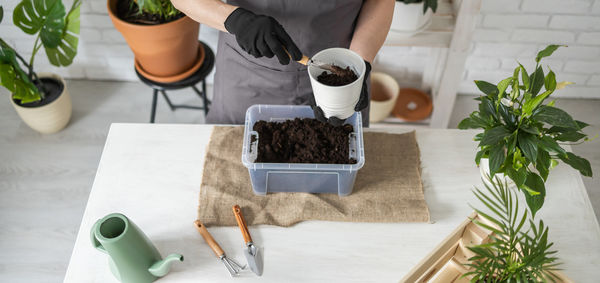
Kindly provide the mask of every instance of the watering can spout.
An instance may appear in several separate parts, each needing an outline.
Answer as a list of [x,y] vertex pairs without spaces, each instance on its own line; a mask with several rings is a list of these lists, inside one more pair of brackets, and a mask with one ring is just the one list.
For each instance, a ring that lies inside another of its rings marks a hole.
[[148,270],[151,274],[157,277],[161,277],[166,275],[168,273],[173,262],[178,261],[183,261],[184,259],[183,255],[177,254],[170,254],[165,258],[161,260],[154,263]]

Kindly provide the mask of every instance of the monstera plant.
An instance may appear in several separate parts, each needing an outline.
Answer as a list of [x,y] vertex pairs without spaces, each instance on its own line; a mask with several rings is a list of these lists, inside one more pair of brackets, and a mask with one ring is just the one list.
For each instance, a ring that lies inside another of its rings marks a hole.
[[[80,0],[75,0],[67,13],[61,0],[23,0],[14,8],[13,17],[14,25],[18,27],[24,32],[35,37],[30,59],[26,60],[13,48],[7,42],[0,38],[0,84],[11,92],[11,100],[21,118],[32,128],[44,133],[56,132],[66,126],[71,114],[71,105],[64,80],[57,75],[51,74],[39,75],[34,70],[34,60],[43,47],[50,64],[58,67],[71,65],[77,52],[79,30]],[[61,115],[56,114],[48,115],[47,111],[60,111]],[[34,109],[44,107],[46,114]],[[39,117],[35,113],[43,115]]]
[[530,73],[519,63],[510,77],[500,81],[497,85],[483,81],[475,81],[476,85],[485,94],[475,99],[480,102],[478,111],[473,112],[458,124],[459,129],[483,129],[482,133],[476,135],[475,139],[479,143],[475,161],[479,165],[482,158],[488,158],[490,176],[500,173],[512,179],[517,187],[524,192],[526,201],[533,215],[542,207],[546,193],[545,184],[551,168],[560,160],[577,170],[584,176],[592,176],[591,164],[585,159],[561,147],[561,143],[573,143],[582,142],[588,139],[587,135],[581,130],[589,124],[575,120],[565,111],[555,106],[555,101],[548,101],[551,94],[571,83],[567,82],[557,83],[555,74],[550,68],[546,74],[540,64],[542,59],[549,56],[561,46],[550,45],[537,54],[535,70]]

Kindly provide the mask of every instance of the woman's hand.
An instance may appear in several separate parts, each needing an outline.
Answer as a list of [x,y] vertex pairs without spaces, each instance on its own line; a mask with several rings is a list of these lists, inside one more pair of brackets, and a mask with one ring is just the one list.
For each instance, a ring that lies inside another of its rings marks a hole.
[[262,15],[257,15],[243,8],[237,8],[226,19],[224,25],[227,31],[235,36],[237,42],[242,49],[257,58],[264,57],[270,58],[276,56],[282,65],[287,65],[290,61],[290,56],[296,61],[302,59],[302,54],[294,42],[281,25],[273,17]]

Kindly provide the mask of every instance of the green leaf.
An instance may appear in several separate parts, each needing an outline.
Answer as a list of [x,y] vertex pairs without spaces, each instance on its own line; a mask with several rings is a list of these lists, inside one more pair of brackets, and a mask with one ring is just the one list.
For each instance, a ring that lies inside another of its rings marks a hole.
[[498,83],[497,89],[498,93],[498,103],[500,103],[500,100],[504,94],[509,85],[512,83],[513,79],[514,78],[510,77],[508,78],[507,78]]
[[507,144],[507,155],[512,155],[516,147],[517,141],[517,136],[516,132],[513,132],[508,139]]
[[565,151],[554,139],[549,136],[544,136],[540,139],[538,139],[538,146],[545,150],[553,152],[559,155],[565,155]]
[[543,150],[539,150],[537,158],[537,162],[535,164],[535,168],[537,169],[544,181],[546,181],[549,174],[549,168],[551,163],[550,160],[550,156],[547,151]]
[[493,146],[490,148],[489,161],[490,175],[493,176],[497,173],[504,162],[506,157],[504,151],[504,147],[503,143],[498,145]]
[[498,107],[498,111],[500,115],[506,124],[512,127],[515,127],[517,123],[517,116],[513,114],[513,108],[500,103]]
[[479,166],[481,158],[483,157],[486,152],[486,150],[482,150],[478,151],[475,158],[475,162],[477,166]]
[[474,81],[479,90],[483,92],[484,94],[489,95],[496,95],[498,90],[496,86],[488,82],[479,80],[476,80]]
[[35,85],[31,81],[26,74],[21,68],[16,58],[16,52],[2,41],[0,41],[0,84],[9,90],[12,94],[12,99],[18,100],[22,103],[26,103],[38,101],[41,99],[39,91]]
[[508,136],[510,135],[510,133],[507,129],[502,126],[498,126],[491,129],[485,131],[481,143],[480,141],[480,146],[485,145],[494,145],[498,143]]
[[518,132],[518,145],[519,147],[523,152],[525,156],[530,162],[535,163],[537,159],[537,151],[538,153],[537,145],[537,141],[538,139],[533,135],[526,133],[522,132]]
[[0,6],[0,24],[2,22],[3,16],[3,8],[4,7]]
[[590,125],[586,123],[578,120],[575,120],[575,121],[577,124],[580,130],[581,129],[582,129]]
[[520,169],[516,170],[514,168],[510,167],[506,169],[506,172],[510,179],[515,183],[517,187],[521,187],[524,183],[526,179],[527,175],[527,171],[525,167],[521,167]]
[[494,121],[498,119],[496,111],[496,109],[493,102],[487,97],[482,97],[479,106],[479,112],[481,117],[488,120],[493,117]]
[[50,63],[55,66],[67,66],[72,63],[77,53],[78,37],[80,30],[80,0],[76,0],[67,15],[64,28],[61,33],[60,42],[58,46],[53,48],[45,45],[46,53]]
[[556,140],[561,141],[577,142],[578,141],[586,137],[587,137],[587,135],[579,132],[574,131],[570,131],[561,134],[556,137]]
[[524,113],[528,116],[532,115],[534,110],[539,106],[540,106],[545,99],[551,94],[552,94],[553,90],[548,90],[543,93],[542,94],[537,96],[530,100],[526,101],[523,107],[523,113]]
[[[523,186],[527,191],[529,193],[525,193],[525,198],[533,217],[535,217],[536,212],[543,206],[546,193],[544,182],[542,178],[538,175],[532,172],[529,172]],[[536,192],[533,195],[532,192]]]
[[545,88],[548,92],[548,90],[554,91],[556,88],[556,84],[557,86],[555,75],[553,71],[551,69],[550,71],[546,77],[545,76],[544,84]]
[[565,157],[562,155],[558,157],[564,162],[569,165],[573,168],[577,170],[583,175],[588,177],[592,177],[593,174],[592,171],[589,161],[570,152],[567,152]]
[[530,79],[531,85],[531,89],[530,93],[534,96],[538,94],[544,84],[544,75],[542,67],[541,66],[537,68],[535,72],[531,74]]
[[539,135],[540,133],[539,129],[536,127],[526,124],[525,124],[521,126],[520,129],[528,133],[535,135]]
[[567,112],[558,108],[549,106],[541,106],[539,112],[535,114],[533,118],[537,119],[539,121],[547,123],[553,126],[563,127],[578,130],[581,128],[579,126]]
[[482,126],[473,119],[469,117],[468,117],[464,119],[458,124],[458,128],[461,129],[465,130],[466,129],[476,129],[481,127]]
[[56,48],[60,42],[62,32],[65,26],[65,8],[61,0],[22,0],[15,8],[13,15],[13,23],[27,34],[36,34],[38,31],[42,42],[47,48]]
[[536,57],[536,62],[540,62],[542,58],[550,56],[554,51],[558,49],[561,45],[549,45],[543,50],[539,52],[538,53]]
[[528,74],[526,70],[523,66],[523,65],[519,63],[519,64],[521,71],[521,80],[522,80],[526,90],[529,90],[530,86],[530,82]]

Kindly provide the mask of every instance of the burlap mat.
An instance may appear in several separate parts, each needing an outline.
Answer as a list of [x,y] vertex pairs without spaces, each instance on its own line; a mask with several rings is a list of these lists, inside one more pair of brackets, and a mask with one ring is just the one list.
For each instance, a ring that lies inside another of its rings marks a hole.
[[333,194],[281,193],[270,193],[265,196],[258,196],[253,193],[248,170],[241,162],[243,127],[219,127],[214,128],[207,150],[200,193],[198,219],[208,226],[237,226],[231,207],[236,204],[240,205],[248,225],[267,224],[282,226],[289,226],[305,220],[318,220],[356,222],[429,222],[429,211],[425,201],[420,173],[420,158],[414,132],[399,135],[395,134],[377,133],[368,132],[364,134],[365,154],[365,166],[358,172],[352,194],[343,198]]

